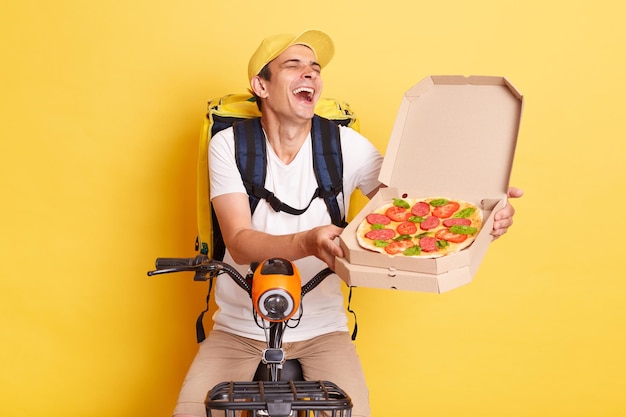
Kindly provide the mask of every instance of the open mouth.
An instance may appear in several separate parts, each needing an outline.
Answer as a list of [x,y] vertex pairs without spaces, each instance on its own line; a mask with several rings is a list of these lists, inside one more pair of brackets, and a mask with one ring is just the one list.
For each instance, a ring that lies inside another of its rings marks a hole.
[[303,100],[308,102],[312,102],[313,100],[315,90],[313,88],[307,87],[299,87],[292,91],[293,94],[299,97]]

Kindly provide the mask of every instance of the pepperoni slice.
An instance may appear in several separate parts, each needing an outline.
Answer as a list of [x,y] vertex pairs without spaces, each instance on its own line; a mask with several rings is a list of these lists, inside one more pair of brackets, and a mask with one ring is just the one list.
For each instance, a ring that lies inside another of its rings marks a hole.
[[412,241],[407,239],[407,240],[394,241],[384,248],[387,253],[393,255],[398,254],[403,252],[414,245]]
[[433,215],[439,218],[449,218],[460,208],[460,204],[457,202],[451,201],[446,204],[435,208],[433,211]]
[[438,231],[435,235],[438,239],[446,240],[446,241],[454,243],[460,243],[466,240],[468,236],[469,235],[457,234],[451,232],[447,229],[443,229]]
[[430,213],[430,206],[428,203],[424,202],[418,202],[411,208],[411,212],[414,216],[423,217],[424,217]]
[[464,218],[451,218],[443,221],[443,225],[447,227],[456,226],[454,225],[470,226],[472,222],[471,221],[470,219]]
[[393,206],[389,208],[388,208],[385,213],[387,217],[394,221],[401,222],[406,220],[407,218],[407,211],[405,208],[397,206]]
[[396,227],[396,230],[399,234],[404,235],[409,235],[413,234],[417,232],[417,227],[415,223],[410,221],[406,221],[401,223]]
[[376,213],[370,213],[366,218],[368,223],[373,225],[374,224],[379,224],[386,225],[390,223],[391,219],[385,215]]
[[394,230],[390,229],[381,229],[377,230],[372,230],[366,233],[365,237],[372,240],[388,240],[393,238],[396,234]]
[[425,252],[436,252],[437,250],[437,239],[434,238],[429,236],[425,236],[427,237],[422,237],[419,241],[419,245],[422,251]]
[[440,222],[439,218],[438,218],[434,216],[428,216],[424,221],[420,223],[420,228],[423,230],[430,230],[439,226]]

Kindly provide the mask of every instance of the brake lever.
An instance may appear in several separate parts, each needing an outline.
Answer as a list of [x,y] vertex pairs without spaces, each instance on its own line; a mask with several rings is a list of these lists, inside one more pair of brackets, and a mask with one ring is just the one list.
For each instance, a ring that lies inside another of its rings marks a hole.
[[158,270],[148,271],[147,275],[150,276],[165,274],[169,273],[188,272],[195,272],[194,277],[194,281],[206,281],[218,275],[223,270],[217,265],[210,265],[198,264],[200,265],[184,266],[180,266],[172,268],[156,269]]
[[174,268],[160,269],[149,271],[147,273],[148,276],[152,276],[157,275],[171,273],[184,272],[188,272],[193,271],[197,268],[193,267],[181,268],[182,267],[178,267]]
[[209,268],[198,268],[195,272],[194,281],[206,281],[214,278],[218,275],[224,271],[216,266],[213,266]]

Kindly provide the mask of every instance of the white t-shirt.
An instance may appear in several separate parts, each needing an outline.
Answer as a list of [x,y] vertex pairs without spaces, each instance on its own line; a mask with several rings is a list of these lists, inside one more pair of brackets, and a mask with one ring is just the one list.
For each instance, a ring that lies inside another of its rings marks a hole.
[[[344,309],[341,281],[336,275],[331,275],[316,288],[305,296],[302,301],[303,314],[297,327],[286,329],[283,342],[301,341],[323,334],[336,331],[347,331],[347,317]],[[287,165],[282,162],[267,142],[267,170],[265,187],[286,204],[298,209],[306,207],[318,186],[313,168],[313,161],[310,134],[293,161]],[[366,195],[379,185],[378,176],[383,157],[370,142],[351,128],[341,127],[340,132],[344,167],[343,184],[345,198],[340,195],[338,199],[341,210],[347,214],[351,192],[358,188]],[[214,328],[257,340],[265,340],[264,332],[256,324],[252,317],[252,305],[250,297],[229,278],[224,276],[216,280],[216,302],[219,308],[213,317]],[[324,199],[316,198],[303,215],[293,215],[282,212],[275,212],[265,200],[260,200],[252,218],[252,228],[274,235],[290,234],[311,229],[318,226],[332,224]],[[209,146],[210,197],[231,193],[246,193],[235,159],[233,129],[229,128],[215,135],[211,140]],[[327,266],[323,261],[311,256],[295,261],[303,283]],[[235,264],[227,249],[224,260],[237,268],[244,276],[250,266]]]

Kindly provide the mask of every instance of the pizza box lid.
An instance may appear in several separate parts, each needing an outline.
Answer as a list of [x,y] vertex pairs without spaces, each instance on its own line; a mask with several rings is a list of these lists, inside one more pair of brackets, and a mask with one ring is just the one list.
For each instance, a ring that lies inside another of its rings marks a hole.
[[[491,240],[494,213],[506,204],[506,196],[523,107],[523,96],[506,78],[490,76],[429,76],[407,91],[402,100],[390,138],[379,177],[380,181],[389,187],[380,190],[343,231],[339,239],[346,259],[338,259],[338,274],[350,285],[389,288],[387,277],[391,274],[395,277],[393,288],[423,291],[427,288],[440,292],[468,282],[475,273]],[[440,197],[468,200],[483,210],[483,226],[472,246],[458,253],[432,259],[391,256],[366,250],[359,246],[356,237],[356,229],[366,215],[396,197]],[[436,287],[418,284],[424,274],[430,279],[447,281]],[[362,267],[373,267],[365,274]],[[410,278],[400,280],[405,272]],[[450,281],[451,272],[456,279]]]
[[379,179],[384,184],[401,188],[417,188],[426,196],[446,195],[450,193],[461,194],[470,199],[480,199],[487,195],[506,195],[519,128],[523,102],[522,95],[506,78],[486,76],[430,76],[418,83],[404,94],[389,140]]

